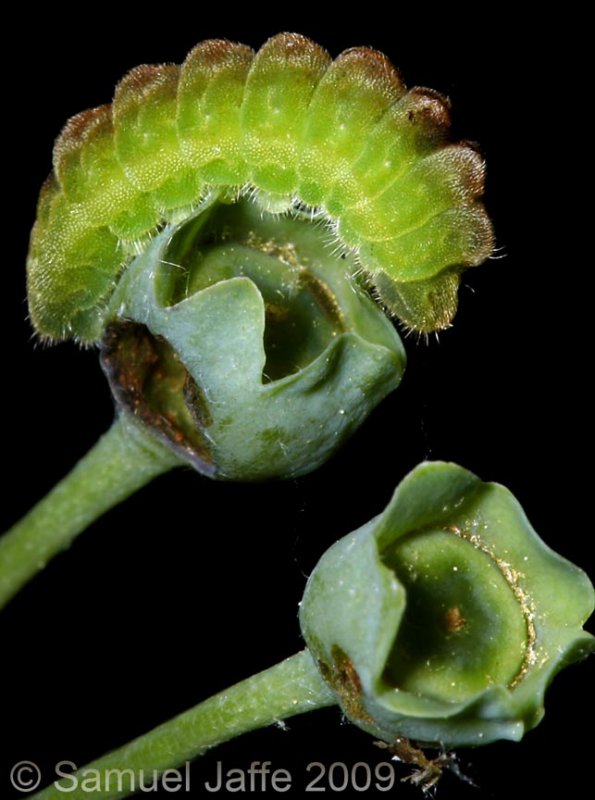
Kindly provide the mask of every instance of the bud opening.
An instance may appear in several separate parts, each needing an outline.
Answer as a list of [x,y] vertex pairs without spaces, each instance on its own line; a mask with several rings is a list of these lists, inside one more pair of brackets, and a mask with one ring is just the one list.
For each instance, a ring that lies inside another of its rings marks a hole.
[[467,700],[493,685],[512,685],[521,671],[530,645],[527,620],[516,594],[497,564],[487,553],[450,531],[437,529],[409,535],[399,540],[383,557],[383,562],[393,570],[406,591],[407,602],[399,630],[385,669],[384,680],[393,687],[445,702],[459,702]]
[[[171,306],[221,281],[239,277],[250,278],[258,288],[265,303],[264,345],[266,360],[263,372],[263,383],[273,381],[302,370],[324,351],[333,338],[345,330],[342,312],[328,284],[309,268],[317,250],[331,249],[325,229],[317,229],[314,236],[308,236],[308,223],[300,216],[281,216],[265,212],[247,198],[231,203],[215,203],[178,230],[169,243],[160,271],[159,300],[165,306]],[[344,259],[336,259],[342,261],[336,268],[345,269]],[[298,249],[294,243],[296,236],[302,246]]]
[[108,307],[108,324],[102,345],[103,364],[119,407],[138,418],[185,460],[210,477],[233,480],[259,480],[300,475],[322,464],[367,416],[374,406],[400,382],[405,362],[404,348],[393,326],[356,280],[356,263],[351,255],[333,253],[328,229],[314,223],[305,210],[286,215],[267,213],[248,197],[232,198],[222,191],[208,196],[192,218],[164,228],[125,271]]

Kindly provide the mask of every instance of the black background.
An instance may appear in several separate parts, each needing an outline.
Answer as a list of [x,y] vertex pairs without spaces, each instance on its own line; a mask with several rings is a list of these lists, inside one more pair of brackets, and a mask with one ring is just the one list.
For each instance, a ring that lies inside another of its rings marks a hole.
[[[24,262],[38,189],[50,167],[51,143],[68,115],[109,100],[118,77],[141,61],[181,61],[196,41],[220,35],[256,46],[282,29],[303,31],[336,54],[345,47],[365,43],[387,52],[410,84],[430,85],[452,97],[456,135],[479,141],[488,161],[488,205],[495,223],[501,258],[466,273],[455,327],[427,345],[407,338],[409,365],[404,382],[335,458],[316,473],[296,481],[258,486],[213,483],[187,470],[165,476],[96,523],[19,595],[0,616],[2,753],[0,795],[12,797],[7,775],[11,764],[25,758],[39,763],[49,780],[54,763],[70,759],[80,766],[223,688],[302,648],[296,614],[306,577],[328,545],[382,510],[399,479],[423,458],[451,460],[512,488],[545,541],[593,575],[590,446],[591,296],[585,281],[592,262],[590,200],[580,198],[589,181],[586,53],[581,19],[540,17],[527,22],[457,6],[437,17],[420,5],[418,16],[390,18],[368,5],[365,17],[327,8],[333,20],[322,25],[315,7],[284,16],[255,8],[243,19],[226,6],[204,20],[204,9],[129,10],[135,20],[124,24],[116,10],[86,8],[86,17],[27,18],[18,9],[13,31],[19,54],[5,67],[3,176],[5,200],[2,277],[2,452],[6,473],[2,481],[2,528],[14,522],[72,466],[110,424],[114,410],[94,353],[67,344],[48,349],[35,344],[26,320]],[[445,778],[438,797],[487,798],[533,795],[564,786],[570,797],[584,788],[592,746],[592,687],[585,662],[559,675],[549,693],[545,721],[520,744],[502,743],[459,754],[479,789]],[[333,708],[289,721],[289,731],[268,728],[226,744],[193,765],[193,797],[202,796],[202,783],[214,777],[217,759],[230,769],[266,759],[293,772],[297,796],[306,784],[306,764],[383,760],[367,735],[342,721]],[[397,783],[393,796],[417,797],[420,791]]]

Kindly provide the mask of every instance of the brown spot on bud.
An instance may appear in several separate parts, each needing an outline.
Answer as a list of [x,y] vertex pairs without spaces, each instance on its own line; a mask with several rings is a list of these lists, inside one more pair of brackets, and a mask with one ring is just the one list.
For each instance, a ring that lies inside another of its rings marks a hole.
[[208,406],[201,390],[181,362],[177,354],[163,338],[154,336],[144,325],[126,321],[114,323],[107,328],[101,347],[101,362],[117,404],[149,427],[157,437],[177,453],[190,462],[203,474],[213,476],[215,469],[204,431],[212,422]]
[[458,632],[464,629],[466,625],[466,621],[457,605],[447,610],[444,616],[444,621],[448,632],[453,633]]
[[333,645],[331,652],[333,662],[329,664],[319,661],[319,669],[323,677],[339,695],[341,706],[350,719],[373,725],[374,721],[365,709],[362,700],[362,687],[360,678],[352,662],[344,651],[339,646]]

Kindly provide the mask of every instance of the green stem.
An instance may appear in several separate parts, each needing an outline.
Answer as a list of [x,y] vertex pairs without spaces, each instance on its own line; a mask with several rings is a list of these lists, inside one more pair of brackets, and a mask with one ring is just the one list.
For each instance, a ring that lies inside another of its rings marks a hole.
[[336,704],[336,698],[321,677],[309,652],[305,650],[262,672],[255,675],[216,695],[115,751],[91,763],[72,775],[59,780],[62,791],[53,784],[33,796],[32,800],[87,800],[91,797],[108,799],[125,797],[152,784],[156,777],[167,770],[179,767],[217,745],[244,733],[298,714]]
[[107,432],[60,483],[7,533],[0,538],[0,609],[54,556],[70,545],[75,537],[97,518],[157,476],[182,462],[128,416],[120,416]]

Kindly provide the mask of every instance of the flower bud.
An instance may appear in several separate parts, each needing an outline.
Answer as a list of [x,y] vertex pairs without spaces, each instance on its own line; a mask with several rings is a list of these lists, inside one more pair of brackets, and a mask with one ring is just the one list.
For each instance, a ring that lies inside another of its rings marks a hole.
[[404,348],[393,326],[356,281],[351,257],[331,253],[326,232],[297,216],[271,215],[246,198],[234,203],[218,192],[210,197],[190,220],[168,226],[152,240],[122,276],[109,306],[101,360],[120,408],[145,424],[163,441],[203,473],[219,479],[252,480],[296,476],[317,468],[358,427],[375,405],[399,384],[405,364]]
[[580,628],[594,608],[593,587],[585,573],[549,549],[534,532],[517,500],[501,485],[481,482],[475,475],[453,464],[425,462],[413,470],[397,488],[385,512],[331,547],[319,562],[308,582],[300,613],[303,634],[324,678],[331,684],[348,719],[389,744],[405,737],[427,744],[448,747],[485,744],[498,739],[518,740],[542,719],[545,688],[562,667],[594,651],[595,639]]

